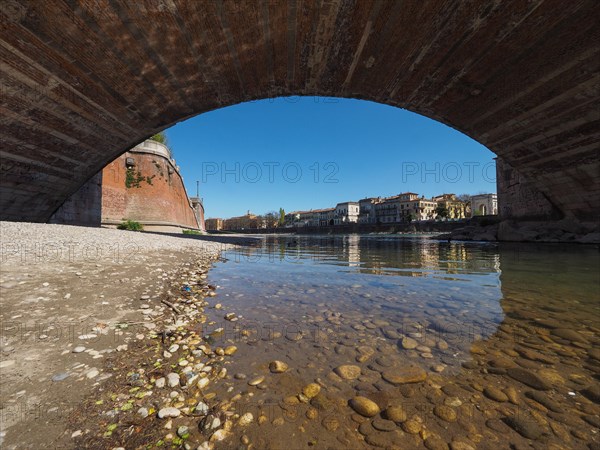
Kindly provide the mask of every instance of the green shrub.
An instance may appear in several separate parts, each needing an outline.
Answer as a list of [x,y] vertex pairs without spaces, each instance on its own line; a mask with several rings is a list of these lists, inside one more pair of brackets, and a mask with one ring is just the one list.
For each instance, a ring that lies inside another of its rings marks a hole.
[[130,220],[126,220],[117,226],[118,229],[123,230],[137,231],[141,231],[143,230],[143,226],[139,222]]
[[184,229],[183,232],[183,234],[194,235],[201,235],[202,233],[196,230],[188,229]]

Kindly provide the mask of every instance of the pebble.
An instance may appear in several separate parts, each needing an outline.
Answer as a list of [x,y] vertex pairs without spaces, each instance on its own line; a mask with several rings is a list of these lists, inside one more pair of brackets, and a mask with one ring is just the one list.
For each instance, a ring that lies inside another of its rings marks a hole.
[[148,409],[144,407],[140,407],[137,412],[142,418],[146,418],[149,414],[149,413]]
[[5,368],[13,366],[16,364],[16,360],[6,360],[0,362],[0,368]]
[[545,393],[537,391],[528,391],[524,394],[529,398],[532,399],[539,403],[545,407],[555,412],[563,412],[564,408],[561,404],[553,400],[549,397]]
[[244,414],[239,418],[238,423],[239,426],[246,426],[253,422],[254,418],[252,413],[249,412]]
[[538,438],[542,434],[542,430],[532,416],[524,411],[519,411],[519,413],[512,416],[506,417],[504,420],[508,425],[520,434],[525,438],[534,440]]
[[384,371],[382,374],[383,379],[393,384],[398,385],[398,384],[415,383],[421,382],[425,380],[427,376],[426,372],[421,368],[417,366],[408,366]]
[[504,402],[509,400],[508,396],[503,392],[499,389],[493,386],[489,386],[485,388],[483,392],[485,396],[495,401],[500,402]]
[[189,428],[186,426],[179,426],[176,433],[177,433],[178,436],[183,439],[187,438],[189,435]]
[[366,417],[372,417],[376,415],[380,412],[380,408],[376,403],[369,399],[361,396],[357,396],[349,401],[349,403],[352,409],[359,414]]
[[90,379],[95,377],[99,374],[99,370],[96,368],[92,368],[86,373],[86,377]]
[[155,385],[158,388],[162,388],[164,387],[166,383],[166,379],[163,377],[161,377],[157,379],[156,378]]
[[407,420],[407,415],[403,408],[399,406],[389,406],[385,411],[385,417],[390,420],[399,423],[403,422]]
[[320,385],[319,385],[315,383],[311,383],[307,385],[302,389],[302,394],[306,396],[309,399],[316,397],[319,393],[321,389]]
[[403,349],[412,349],[416,348],[419,344],[416,340],[409,337],[404,337],[401,342],[401,345]]
[[372,427],[380,431],[388,432],[392,431],[396,429],[396,425],[394,421],[379,418],[375,418],[372,422]]
[[234,354],[237,350],[237,347],[232,345],[233,346],[227,346],[224,350],[224,354],[228,356],[230,356]]
[[344,380],[353,380],[357,378],[361,375],[361,367],[354,365],[341,365],[334,369],[334,372]]
[[339,420],[332,416],[328,416],[323,419],[321,423],[324,428],[328,431],[332,432],[337,430],[339,427]]
[[574,342],[587,343],[588,341],[586,338],[576,331],[574,330],[562,328],[552,329],[551,333],[552,335]]
[[172,407],[166,407],[161,409],[160,409],[158,413],[158,418],[172,418],[180,416],[181,412],[178,408]]
[[269,366],[269,370],[273,373],[282,373],[288,370],[288,365],[284,362],[277,360],[275,360],[270,362]]
[[549,390],[551,387],[549,383],[537,375],[525,369],[519,368],[507,368],[507,374],[512,378],[526,385],[538,390]]
[[65,372],[64,373],[60,373],[55,375],[51,378],[53,380],[51,381],[57,382],[62,381],[68,377],[69,377],[69,373]]
[[169,387],[174,387],[179,386],[180,382],[180,378],[179,374],[172,372],[167,375],[167,382]]
[[84,351],[85,351],[86,347],[82,346],[77,346],[71,351],[74,353],[80,353]]
[[457,420],[457,416],[456,412],[453,408],[446,405],[437,405],[434,409],[434,414],[441,419],[448,422],[454,422]]
[[195,406],[194,411],[194,413],[201,414],[199,415],[204,415],[208,414],[209,408],[207,404],[201,401]]
[[406,420],[408,421],[403,422],[401,426],[403,430],[407,433],[412,434],[416,434],[420,432],[422,428],[421,424],[415,420]]
[[447,443],[438,437],[436,436],[430,436],[425,439],[424,444],[427,449],[432,450],[448,450],[449,448]]
[[261,383],[265,380],[265,377],[263,376],[258,376],[248,381],[248,385],[253,386],[255,386]]

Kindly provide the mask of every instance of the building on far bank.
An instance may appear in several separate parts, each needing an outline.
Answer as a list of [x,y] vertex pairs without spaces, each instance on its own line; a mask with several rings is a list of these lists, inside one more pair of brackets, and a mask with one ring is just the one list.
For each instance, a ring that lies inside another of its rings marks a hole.
[[436,202],[438,207],[444,208],[447,212],[447,219],[464,219],[470,215],[470,211],[468,205],[464,202],[458,200],[455,194],[449,193],[451,194],[442,194],[438,196],[434,196],[432,200]]
[[223,229],[223,219],[219,218],[209,218],[205,220],[206,228],[207,231],[218,231]]
[[359,212],[358,223],[362,223],[366,224],[371,223],[376,223],[375,205],[381,201],[380,197],[372,197],[359,200]]
[[342,202],[337,204],[335,208],[334,217],[334,225],[339,225],[349,223],[357,223],[359,215],[359,202],[348,201],[350,202]]
[[487,194],[480,194],[471,196],[471,217],[478,215],[498,215],[498,209],[497,194],[493,193]]

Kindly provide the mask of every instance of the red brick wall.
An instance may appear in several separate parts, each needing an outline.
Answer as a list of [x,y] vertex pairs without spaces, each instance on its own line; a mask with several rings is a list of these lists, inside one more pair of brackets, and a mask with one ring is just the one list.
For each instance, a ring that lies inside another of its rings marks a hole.
[[[190,205],[181,177],[165,157],[149,153],[126,152],[103,169],[102,200],[102,223],[120,221],[124,219],[150,223],[166,223],[197,229],[198,225],[193,210]],[[135,164],[133,171],[135,178],[139,173],[145,178],[139,182],[139,186],[126,187],[126,179],[127,171],[126,158],[133,158]],[[151,178],[150,182],[146,181],[147,177]]]

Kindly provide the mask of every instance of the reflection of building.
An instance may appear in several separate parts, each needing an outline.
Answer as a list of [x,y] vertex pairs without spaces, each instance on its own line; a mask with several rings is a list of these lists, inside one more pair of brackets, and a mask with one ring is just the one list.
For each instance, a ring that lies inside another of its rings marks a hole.
[[357,223],[359,215],[359,203],[350,201],[351,202],[342,202],[337,204],[335,209],[334,218],[334,224],[339,225],[347,223]]
[[471,217],[478,215],[498,215],[497,196],[494,192],[489,194],[483,194],[475,195],[471,197]]
[[223,219],[219,218],[208,218],[210,219],[206,219],[205,224],[206,222],[206,230],[209,231],[215,231],[222,230],[223,228]]

